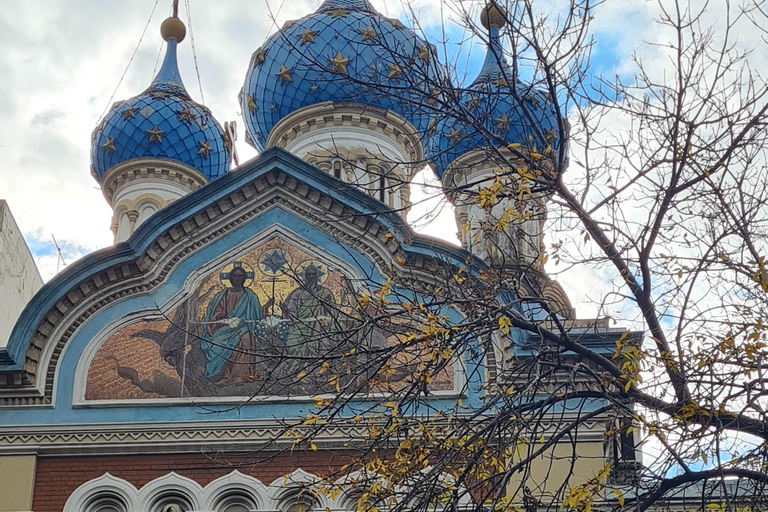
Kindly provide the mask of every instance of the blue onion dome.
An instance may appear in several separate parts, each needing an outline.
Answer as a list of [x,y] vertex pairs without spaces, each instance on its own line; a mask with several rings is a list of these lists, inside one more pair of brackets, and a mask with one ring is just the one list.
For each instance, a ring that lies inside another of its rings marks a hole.
[[367,0],[326,0],[316,12],[296,21],[286,23],[282,29],[273,35],[253,55],[240,98],[249,142],[262,151],[270,131],[282,119],[304,107],[327,102],[352,102],[381,107],[397,114],[409,122],[419,134],[426,134],[430,123],[430,108],[424,100],[425,92],[443,75],[434,48],[397,20],[384,17],[375,11]]
[[100,183],[111,168],[129,160],[142,158],[169,159],[188,165],[198,170],[210,181],[224,175],[229,168],[231,155],[225,144],[225,133],[206,107],[193,101],[182,83],[177,64],[177,45],[184,38],[185,30],[183,23],[177,18],[167,18],[160,31],[167,42],[167,50],[162,66],[148,89],[129,100],[115,103],[92,135],[92,174]]
[[450,164],[461,156],[473,151],[485,148],[507,146],[524,151],[551,156],[556,154],[560,146],[557,111],[550,95],[519,80],[516,72],[504,59],[500,36],[500,30],[507,16],[492,4],[484,10],[481,19],[483,25],[489,32],[489,44],[483,65],[477,77],[470,86],[457,92],[458,104],[454,112],[445,115],[435,123],[429,142],[428,153],[434,164],[437,175],[441,178]]

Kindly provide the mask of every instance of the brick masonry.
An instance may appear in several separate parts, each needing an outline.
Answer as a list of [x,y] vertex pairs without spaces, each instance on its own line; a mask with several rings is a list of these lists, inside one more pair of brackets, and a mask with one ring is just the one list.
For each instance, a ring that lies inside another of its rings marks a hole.
[[272,456],[257,453],[233,455],[216,453],[100,456],[66,457],[46,457],[38,459],[36,473],[33,504],[34,512],[61,512],[66,501],[73,491],[82,484],[108,472],[112,475],[126,480],[139,488],[154,479],[173,472],[194,480],[203,486],[235,469],[258,479],[267,484],[297,469],[320,475],[329,475],[351,459],[352,452],[300,452],[276,454]]

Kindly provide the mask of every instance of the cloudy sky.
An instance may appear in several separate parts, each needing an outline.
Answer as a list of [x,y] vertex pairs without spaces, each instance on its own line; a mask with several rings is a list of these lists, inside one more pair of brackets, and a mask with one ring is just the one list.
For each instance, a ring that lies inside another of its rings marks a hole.
[[[90,133],[112,102],[128,98],[146,89],[154,74],[163,48],[158,25],[169,13],[171,0],[84,0],[28,1],[0,0],[0,197],[8,203],[36,259],[41,274],[46,281],[60,269],[51,237],[57,238],[67,265],[86,253],[112,244],[111,211],[89,172]],[[188,90],[197,101],[203,99],[220,122],[241,119],[237,99],[252,52],[286,19],[295,19],[314,11],[321,0],[270,1],[262,0],[192,0],[190,7],[202,92],[196,77],[189,35],[179,49],[180,69]],[[627,31],[623,27],[650,27],[652,12],[644,0],[624,0],[603,6],[593,26],[598,43],[593,54],[597,70],[610,74],[627,66],[633,49],[642,46],[643,31]],[[442,29],[439,0],[419,0],[411,4],[424,31],[439,36]],[[455,240],[452,215],[446,206],[436,222],[417,228],[429,234]],[[582,300],[586,277],[576,275],[562,278],[577,307]],[[406,20],[405,10],[400,1],[373,0],[379,12]],[[239,150],[242,160],[255,155],[254,151],[244,144],[242,126],[239,121]],[[466,72],[472,77],[483,50],[473,52]],[[448,21],[448,35],[458,47],[463,34]],[[562,0],[542,0],[541,4],[557,9]],[[429,182],[434,178],[423,172],[417,180]],[[187,22],[183,0],[180,17]],[[418,196],[424,186],[413,191]]]

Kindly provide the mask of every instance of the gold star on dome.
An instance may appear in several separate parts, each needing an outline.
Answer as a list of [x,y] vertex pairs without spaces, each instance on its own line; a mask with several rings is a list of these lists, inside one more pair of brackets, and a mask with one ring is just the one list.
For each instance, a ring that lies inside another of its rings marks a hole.
[[552,127],[552,128],[546,131],[546,138],[547,142],[551,142],[555,137],[555,127]]
[[333,19],[334,18],[344,18],[348,15],[349,11],[349,10],[342,7],[337,7],[337,8],[329,12]]
[[255,68],[265,61],[266,53],[265,49],[260,48],[254,53],[253,57],[254,61],[254,68]]
[[478,108],[480,105],[480,98],[476,95],[473,94],[470,99],[467,103],[467,108],[471,110]]
[[177,110],[178,117],[180,121],[185,122],[189,122],[191,123],[195,116],[195,113],[189,109],[189,106],[185,104],[183,110]]
[[497,129],[504,132],[508,131],[510,122],[510,120],[506,115],[504,112],[500,118],[495,118],[494,121],[495,121],[497,125]]
[[400,75],[402,74],[402,70],[398,64],[387,64],[388,69],[389,71],[387,77],[387,78],[392,79],[399,79]]
[[460,141],[461,137],[461,130],[456,130],[453,128],[451,128],[448,137],[452,145],[456,144]]
[[332,65],[335,72],[346,74],[347,72],[347,66],[350,60],[349,58],[344,58],[340,52],[337,52],[337,55],[333,59],[329,59],[329,61]]
[[509,87],[508,81],[507,81],[504,77],[493,80],[493,85],[499,88],[504,87]]
[[310,92],[317,92],[319,90],[319,86],[318,88],[317,84],[312,84],[312,86],[310,88]]
[[162,136],[166,131],[159,130],[157,125],[154,125],[153,130],[146,130],[146,132],[149,136],[149,142],[155,142],[162,143]]
[[430,50],[429,46],[418,47],[418,58],[426,63],[429,63],[431,57],[430,56]]
[[168,96],[168,93],[166,93],[161,91],[158,91],[150,93],[150,96],[155,99],[161,99],[165,100]]
[[135,118],[135,115],[137,111],[137,109],[133,107],[128,107],[128,108],[123,111],[122,110],[123,119],[126,120]]
[[273,111],[277,111],[278,109],[277,105],[274,103],[273,102],[270,106],[270,109]]
[[360,33],[362,37],[361,42],[369,41],[376,41],[377,34],[374,29],[370,26],[365,26],[367,27],[364,29],[357,28],[358,32]]
[[432,90],[430,90],[430,96],[427,101],[431,106],[436,106],[438,102],[437,100],[439,99],[440,95],[440,91],[436,89]]
[[435,118],[431,119],[428,128],[428,134],[430,135],[434,135],[436,131],[436,126],[437,122]]
[[286,82],[292,82],[293,80],[291,76],[292,71],[293,67],[286,68],[283,64],[280,64],[280,71],[274,74],[280,78],[280,85],[284,84]]
[[105,136],[105,141],[102,145],[102,146],[106,151],[108,155],[112,152],[117,150],[116,149],[115,144],[114,145],[116,139],[114,138],[111,139],[107,136]]
[[258,107],[255,102],[254,97],[253,95],[248,95],[246,96],[247,100],[247,107],[251,114],[252,116],[254,113],[258,108]]
[[203,158],[208,158],[209,154],[212,150],[211,146],[210,145],[210,141],[206,139],[203,143],[199,141],[198,143],[200,147],[197,154],[201,154],[205,157]]
[[320,31],[312,31],[308,26],[304,33],[298,35],[300,42],[300,46],[309,43],[315,43],[315,37]]

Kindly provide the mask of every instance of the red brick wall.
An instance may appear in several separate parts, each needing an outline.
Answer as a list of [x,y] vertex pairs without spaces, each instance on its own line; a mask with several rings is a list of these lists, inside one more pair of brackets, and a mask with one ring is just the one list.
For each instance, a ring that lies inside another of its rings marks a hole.
[[168,474],[172,471],[196,481],[203,486],[215,479],[236,469],[258,479],[267,484],[299,468],[311,473],[325,475],[349,461],[351,454],[347,452],[296,452],[292,454],[280,454],[268,459],[263,454],[243,455],[169,454],[66,457],[40,457],[37,462],[33,507],[34,512],[60,512],[71,493],[84,482],[99,477],[108,472],[112,475],[126,480],[139,488],[155,478]]

